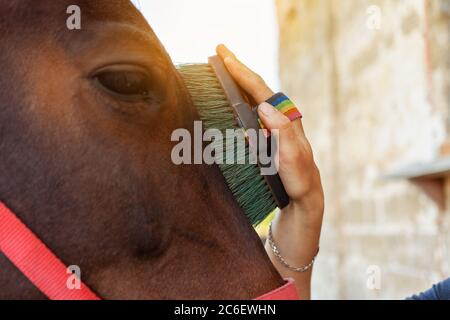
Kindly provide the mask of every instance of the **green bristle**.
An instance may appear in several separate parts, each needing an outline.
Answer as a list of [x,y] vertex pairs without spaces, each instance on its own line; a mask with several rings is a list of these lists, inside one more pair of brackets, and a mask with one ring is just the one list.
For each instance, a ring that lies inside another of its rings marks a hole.
[[[224,92],[212,68],[207,64],[188,64],[186,65],[180,65],[178,68],[191,95],[193,102],[196,107],[203,124],[204,129],[220,129],[225,136],[225,129],[240,129],[234,117],[232,109],[228,102]],[[274,198],[257,165],[248,164],[248,160],[243,164],[227,164],[219,165],[228,185],[236,199],[253,225],[257,225],[265,219],[277,206]],[[237,156],[239,158],[243,157],[249,159],[250,150],[246,145],[245,153]],[[237,149],[237,144],[226,147]],[[226,157],[224,157],[224,163],[226,163]]]

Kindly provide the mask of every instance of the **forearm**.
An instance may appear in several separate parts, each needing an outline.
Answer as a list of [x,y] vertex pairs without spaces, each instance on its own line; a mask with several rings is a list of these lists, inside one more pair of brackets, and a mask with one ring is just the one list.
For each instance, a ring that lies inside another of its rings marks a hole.
[[[323,210],[320,208],[306,208],[300,204],[291,204],[277,214],[272,224],[273,239],[285,260],[292,266],[299,267],[308,265],[316,255],[319,247],[320,233],[322,222]],[[273,252],[267,240],[265,247],[271,260],[281,275],[286,278],[292,278],[295,280],[297,289],[301,299],[310,299],[311,293],[311,284],[312,268],[304,272],[294,272],[284,266],[278,259]]]

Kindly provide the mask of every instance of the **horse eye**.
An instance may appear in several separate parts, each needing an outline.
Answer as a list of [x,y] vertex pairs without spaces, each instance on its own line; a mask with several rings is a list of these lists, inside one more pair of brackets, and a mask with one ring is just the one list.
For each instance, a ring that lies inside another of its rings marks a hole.
[[100,85],[109,92],[119,96],[120,97],[126,99],[144,99],[149,97],[151,90],[151,80],[149,76],[143,72],[139,71],[105,71],[95,76],[95,78]]

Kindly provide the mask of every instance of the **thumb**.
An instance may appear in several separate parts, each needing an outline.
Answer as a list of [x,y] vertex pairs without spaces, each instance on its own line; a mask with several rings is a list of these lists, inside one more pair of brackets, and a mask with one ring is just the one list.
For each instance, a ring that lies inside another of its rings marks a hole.
[[291,179],[287,173],[287,171],[293,172],[298,166],[298,159],[301,159],[301,150],[300,145],[298,142],[298,135],[293,123],[289,118],[270,104],[266,102],[264,102],[258,106],[258,111],[260,118],[265,126],[277,140],[277,144],[276,157],[278,157],[280,166],[280,174],[284,183],[287,179]]
[[279,129],[280,130],[285,129],[290,126],[291,122],[289,118],[274,107],[270,104],[266,102],[261,103],[258,108],[258,113],[265,127],[269,130]]

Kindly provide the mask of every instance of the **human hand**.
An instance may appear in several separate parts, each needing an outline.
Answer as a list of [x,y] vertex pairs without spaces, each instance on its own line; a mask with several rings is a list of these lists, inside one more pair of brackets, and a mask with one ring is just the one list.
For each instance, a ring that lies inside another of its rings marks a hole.
[[291,122],[289,118],[265,101],[275,94],[266,84],[262,78],[239,61],[233,53],[223,45],[217,47],[217,54],[223,59],[224,63],[232,76],[242,89],[259,104],[258,112],[261,119],[267,129],[272,130],[279,140],[279,173],[287,193],[290,199],[290,206],[300,207],[302,212],[309,212],[319,215],[323,212],[323,204],[324,200],[319,171],[314,161],[312,149],[308,140],[305,135],[301,120],[301,118]]

